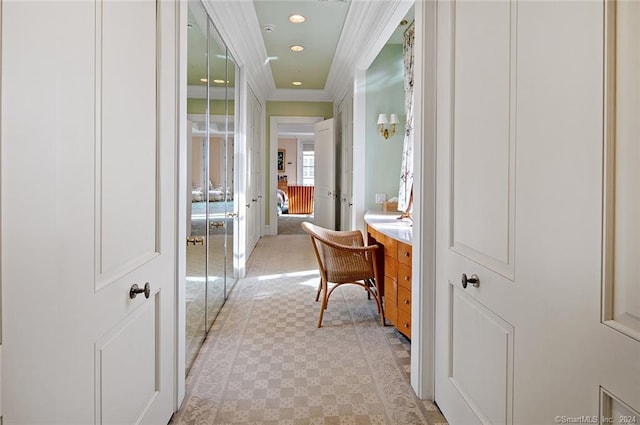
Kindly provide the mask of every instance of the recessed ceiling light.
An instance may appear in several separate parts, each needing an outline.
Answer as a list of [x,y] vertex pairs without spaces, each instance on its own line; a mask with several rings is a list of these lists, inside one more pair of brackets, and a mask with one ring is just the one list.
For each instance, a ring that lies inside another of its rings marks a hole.
[[217,84],[224,84],[225,82],[225,80],[219,79],[214,79],[213,82]]
[[304,47],[301,45],[291,45],[290,48],[291,51],[296,52],[300,52],[304,50]]
[[275,25],[271,24],[266,24],[263,26],[263,30],[268,33],[270,33],[274,31],[275,29]]
[[289,16],[289,20],[290,22],[295,24],[305,22],[306,18],[305,16],[298,14],[293,14]]
[[208,82],[208,79],[206,78],[201,78],[200,81],[202,82],[206,82],[204,83]]
[[296,86],[301,86],[302,84],[302,82],[298,81],[293,81],[292,84]]

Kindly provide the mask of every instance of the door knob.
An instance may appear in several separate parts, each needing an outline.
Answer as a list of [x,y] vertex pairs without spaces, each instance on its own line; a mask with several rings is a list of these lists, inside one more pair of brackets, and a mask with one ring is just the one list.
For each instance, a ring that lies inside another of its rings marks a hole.
[[254,202],[257,202],[257,200],[258,199],[254,198],[253,197],[252,202],[256,203]]
[[464,289],[466,289],[469,283],[470,284],[477,288],[480,284],[480,280],[478,276],[475,274],[473,274],[469,277],[467,277],[466,272],[462,274],[461,282]]
[[246,208],[250,208],[252,206],[250,204],[246,204]]
[[138,294],[143,293],[144,293],[145,298],[149,299],[150,295],[150,286],[149,282],[146,282],[143,288],[139,288],[137,284],[133,284],[130,289],[129,295],[130,299],[135,299]]

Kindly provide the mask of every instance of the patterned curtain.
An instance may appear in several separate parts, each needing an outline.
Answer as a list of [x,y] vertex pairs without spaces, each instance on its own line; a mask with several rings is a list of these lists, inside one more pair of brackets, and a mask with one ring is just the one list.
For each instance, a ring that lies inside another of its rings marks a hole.
[[405,31],[403,47],[404,55],[404,81],[405,97],[406,129],[403,147],[401,174],[398,201],[398,210],[406,213],[410,213],[412,209],[413,169],[413,156],[414,136],[413,132],[414,114],[414,83],[413,79],[414,75],[414,50],[415,28],[413,22],[410,27]]

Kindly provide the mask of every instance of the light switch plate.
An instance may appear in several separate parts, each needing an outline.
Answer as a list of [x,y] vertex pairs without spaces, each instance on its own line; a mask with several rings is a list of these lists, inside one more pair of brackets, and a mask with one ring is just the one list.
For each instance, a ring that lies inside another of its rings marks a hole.
[[386,200],[386,194],[384,193],[380,194],[375,194],[375,203],[378,204],[384,203]]

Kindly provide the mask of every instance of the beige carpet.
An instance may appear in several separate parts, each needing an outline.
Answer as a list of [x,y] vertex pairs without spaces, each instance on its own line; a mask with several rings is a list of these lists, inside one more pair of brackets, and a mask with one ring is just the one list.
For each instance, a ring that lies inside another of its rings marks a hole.
[[378,321],[374,301],[368,300],[362,288],[348,286],[340,288],[332,295],[322,329],[315,328],[319,306],[314,300],[319,277],[309,239],[306,235],[262,237],[249,262],[247,277],[238,281],[216,321],[196,360],[187,380],[187,396],[182,407],[171,422],[176,424],[436,424],[446,422],[433,403],[417,399],[409,383],[409,343],[391,327],[382,327]]
[[310,215],[301,215],[283,214],[278,217],[278,235],[285,235],[306,234],[300,225],[303,221],[307,221],[313,223],[315,219]]

